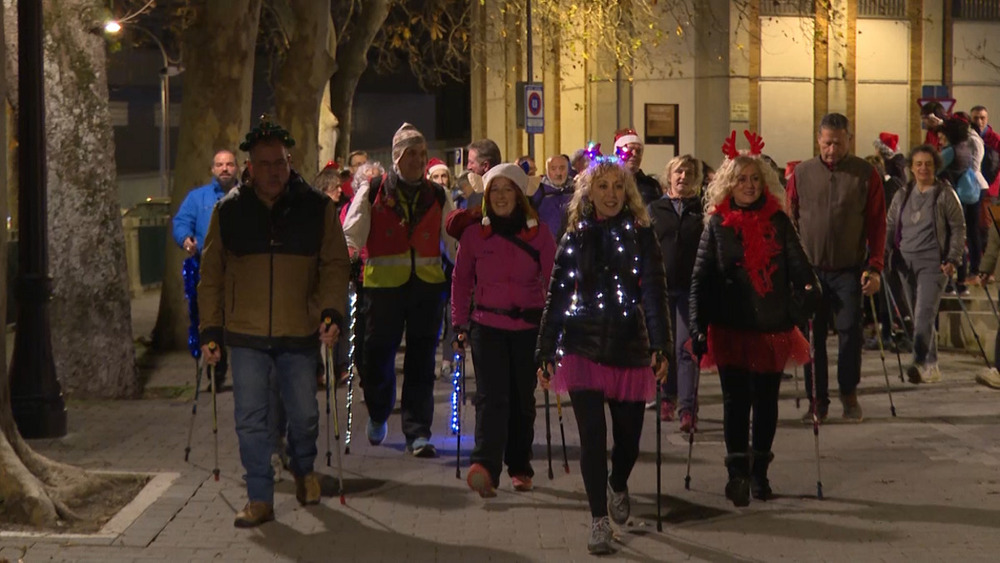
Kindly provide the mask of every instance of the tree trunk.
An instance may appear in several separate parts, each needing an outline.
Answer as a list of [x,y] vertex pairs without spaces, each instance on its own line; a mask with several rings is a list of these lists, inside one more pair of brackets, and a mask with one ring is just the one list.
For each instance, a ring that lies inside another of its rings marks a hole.
[[53,279],[52,320],[51,326],[54,362],[64,391],[76,397],[126,398],[135,396],[138,389],[134,355],[124,239],[114,165],[114,143],[109,110],[104,39],[88,30],[100,27],[104,9],[100,0],[46,0],[44,4],[46,119],[48,195],[49,271]]
[[338,135],[338,128],[339,124],[336,117],[331,110],[330,97],[330,85],[328,81],[323,90],[323,96],[320,105],[318,139],[318,166],[321,170],[327,162],[335,160],[336,156],[335,152]]
[[274,86],[277,121],[288,128],[296,143],[292,150],[294,167],[309,182],[317,174],[318,156],[320,103],[335,67],[336,37],[331,18],[329,1],[305,0],[289,0],[288,4],[293,15],[289,45],[277,74]]
[[[0,510],[11,520],[36,526],[53,526],[62,518],[74,518],[64,502],[69,496],[101,486],[106,479],[89,475],[81,469],[50,461],[31,450],[18,433],[11,409],[10,384],[7,365],[4,361],[0,366]],[[0,60],[7,60],[3,20],[16,12],[12,3],[6,2],[0,11]],[[0,276],[0,318],[6,318],[6,299],[8,290],[6,276]],[[6,99],[8,91],[7,65],[0,65],[0,99]],[[6,185],[0,187],[0,216],[7,216],[9,208],[7,198],[8,191]],[[0,138],[5,138],[8,126],[6,112],[0,112]],[[6,236],[0,238],[0,264],[5,264],[7,257]],[[7,151],[0,151],[0,171],[7,168]],[[6,358],[6,338],[0,340],[0,357]],[[79,163],[81,173],[87,171],[87,163]],[[77,66],[84,75],[88,66]],[[6,183],[5,175],[0,174],[0,183]],[[67,9],[67,13],[83,13]]]
[[[235,150],[250,126],[249,118],[256,39],[262,0],[200,0],[193,3],[197,12],[194,22],[182,39],[183,58],[186,69],[183,81],[183,93],[174,181],[171,191],[171,215],[175,213],[189,191],[208,182],[212,154],[219,149]],[[168,236],[166,255],[166,265],[157,320],[153,335],[154,346],[162,350],[186,348],[189,322],[180,267],[186,254]]]
[[337,139],[336,157],[345,162],[350,150],[350,136],[352,125],[352,115],[353,99],[359,79],[368,66],[367,55],[375,36],[388,16],[389,0],[371,0],[363,3],[349,27],[350,35],[347,41],[339,46],[337,52],[337,71],[332,78],[330,86],[331,109],[339,121],[340,127]]

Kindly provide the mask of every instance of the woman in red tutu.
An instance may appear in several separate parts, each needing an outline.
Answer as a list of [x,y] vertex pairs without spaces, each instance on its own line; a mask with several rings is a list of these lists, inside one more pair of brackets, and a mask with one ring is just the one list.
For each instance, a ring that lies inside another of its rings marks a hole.
[[[650,226],[649,217],[633,178],[616,159],[600,157],[577,177],[576,189],[568,208],[567,228],[557,252],[540,329],[536,354],[540,386],[555,392],[569,394],[580,433],[581,469],[592,517],[589,551],[596,554],[611,552],[612,532],[608,515],[616,524],[625,525],[630,515],[627,481],[638,456],[645,403],[655,398],[655,377],[666,378],[666,357],[674,354],[666,301],[666,281],[660,246]],[[610,476],[607,464],[607,430],[605,420],[605,403],[611,415],[613,443]],[[558,349],[564,354],[554,369]]]
[[[818,297],[819,286],[796,232],[783,209],[784,192],[773,170],[757,157],[763,145],[759,137],[747,134],[753,147],[751,156],[736,154],[734,136],[723,146],[732,157],[723,163],[709,187],[706,198],[706,226],[701,239],[691,284],[690,315],[693,351],[702,358],[702,367],[718,366],[723,394],[726,465],[730,476],[724,493],[737,506],[748,506],[751,494],[762,501],[773,496],[767,477],[778,416],[778,400],[781,375],[788,364],[803,364],[809,361],[809,344],[795,325]],[[753,431],[752,445],[749,438],[751,411]]]

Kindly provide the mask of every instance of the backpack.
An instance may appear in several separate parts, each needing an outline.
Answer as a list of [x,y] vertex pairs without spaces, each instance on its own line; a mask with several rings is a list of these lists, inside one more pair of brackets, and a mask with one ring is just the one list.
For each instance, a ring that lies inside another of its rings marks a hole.
[[985,147],[985,151],[983,159],[981,163],[981,171],[987,182],[987,183],[992,184],[1000,173],[1000,152],[990,147]]

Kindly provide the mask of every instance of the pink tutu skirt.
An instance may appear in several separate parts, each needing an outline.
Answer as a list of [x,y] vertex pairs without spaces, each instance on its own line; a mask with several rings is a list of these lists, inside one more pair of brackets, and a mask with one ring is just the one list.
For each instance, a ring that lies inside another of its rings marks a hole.
[[655,378],[653,370],[649,367],[633,367],[611,366],[598,363],[581,356],[572,354],[564,356],[557,366],[551,384],[552,391],[561,394],[579,390],[594,390],[603,392],[606,398],[619,401],[646,402],[655,399]]

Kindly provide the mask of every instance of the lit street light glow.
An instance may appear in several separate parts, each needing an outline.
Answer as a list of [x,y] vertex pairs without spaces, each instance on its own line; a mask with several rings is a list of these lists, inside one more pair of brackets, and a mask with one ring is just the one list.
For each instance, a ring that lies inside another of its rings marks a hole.
[[104,29],[107,33],[112,34],[116,34],[120,32],[122,28],[121,24],[115,20],[110,20],[105,24]]

